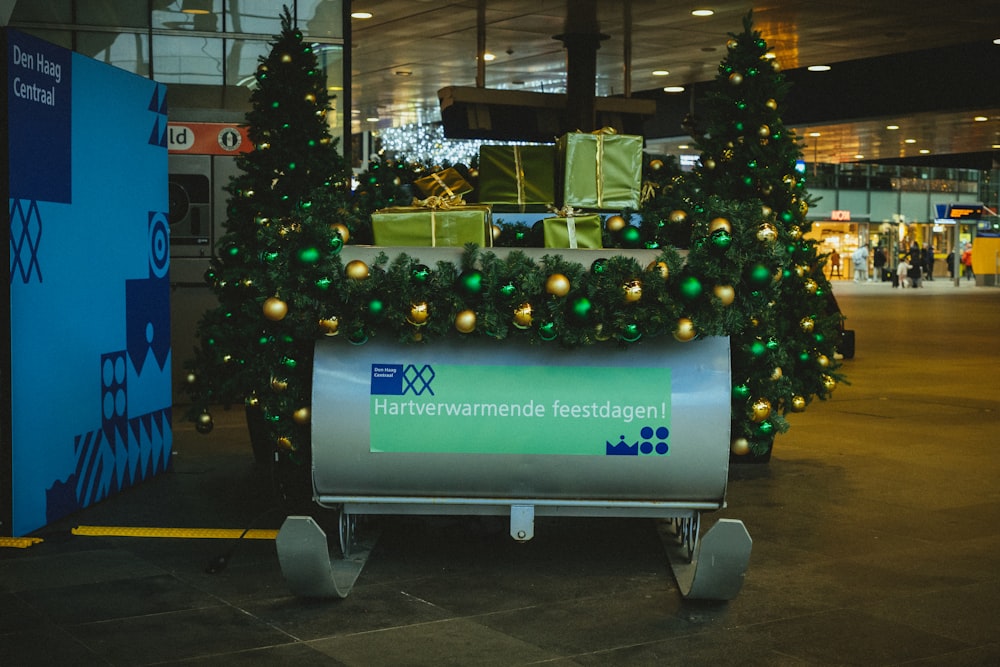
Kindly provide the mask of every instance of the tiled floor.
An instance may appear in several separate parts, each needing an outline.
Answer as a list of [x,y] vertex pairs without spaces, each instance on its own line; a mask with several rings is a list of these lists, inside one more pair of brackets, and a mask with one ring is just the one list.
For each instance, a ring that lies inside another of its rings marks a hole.
[[[307,665],[817,665],[1000,665],[1000,482],[999,290],[937,280],[921,290],[895,290],[885,283],[837,283],[837,297],[857,335],[857,357],[845,363],[851,384],[838,387],[833,399],[791,417],[792,430],[779,438],[770,464],[733,466],[726,516],[743,519],[755,543],[742,593],[730,603],[689,602],[680,595],[650,520],[538,519],[534,541],[517,545],[500,519],[382,518],[380,539],[352,594],[346,600],[305,600],[288,594],[271,540],[232,541],[78,536],[69,532],[75,525],[278,528],[284,515],[271,495],[269,472],[253,465],[240,412],[217,413],[214,433],[200,437],[185,423],[176,423],[172,472],[39,532],[44,541],[27,549],[0,549],[0,665],[286,664]],[[210,575],[205,567],[233,549],[227,568]]]

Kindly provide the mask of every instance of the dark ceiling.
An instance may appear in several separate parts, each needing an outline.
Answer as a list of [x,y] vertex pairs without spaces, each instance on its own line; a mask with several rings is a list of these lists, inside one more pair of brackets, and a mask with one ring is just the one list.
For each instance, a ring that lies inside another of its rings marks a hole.
[[[699,3],[640,0],[485,0],[484,21],[477,21],[477,0],[458,2],[419,0],[354,0],[353,9],[371,11],[372,19],[352,20],[352,123],[355,131],[440,120],[438,90],[448,86],[476,86],[477,35],[485,34],[485,51],[497,56],[485,65],[483,82],[488,89],[565,93],[567,52],[553,36],[565,31],[568,5],[576,13],[594,2],[595,29],[607,35],[596,55],[596,91],[599,96],[630,96],[657,100],[657,115],[645,124],[643,133],[657,150],[676,152],[688,139],[679,122],[689,112],[697,113],[697,98],[724,58],[729,34],[741,32],[743,18],[752,8],[755,28],[762,33],[792,84],[783,119],[803,140],[806,159],[829,163],[869,161],[990,169],[1000,157],[1000,44],[1000,14],[996,0],[964,0],[958,4],[930,0],[886,1],[876,0],[771,0],[765,3],[729,1]],[[806,72],[807,65],[831,65],[827,73]],[[712,17],[692,17],[695,8],[714,9]],[[685,86],[684,93],[662,93],[667,86]],[[668,75],[653,75],[654,70],[668,70]]]

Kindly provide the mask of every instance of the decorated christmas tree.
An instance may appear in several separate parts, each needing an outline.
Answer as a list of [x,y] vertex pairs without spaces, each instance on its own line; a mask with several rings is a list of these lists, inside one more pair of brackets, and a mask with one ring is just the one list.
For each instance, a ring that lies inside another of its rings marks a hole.
[[[839,341],[841,318],[822,268],[826,257],[819,254],[816,241],[804,238],[810,227],[806,216],[811,202],[805,186],[805,173],[796,168],[802,155],[794,132],[785,127],[780,114],[789,88],[775,57],[747,14],[741,34],[730,34],[727,56],[721,63],[713,85],[698,107],[691,127],[702,156],[693,178],[702,205],[715,199],[752,203],[758,209],[747,229],[735,229],[720,222],[709,230],[708,255],[725,243],[723,228],[732,237],[723,262],[743,268],[737,296],[747,321],[732,329],[733,418],[733,454],[768,457],[776,434],[787,430],[786,413],[804,410],[813,398],[828,398],[840,377],[834,350]],[[697,273],[711,270],[697,267],[700,260],[695,246],[687,267]]]
[[282,28],[266,58],[261,56],[247,119],[249,136],[256,149],[236,159],[241,173],[230,182],[226,229],[218,255],[205,277],[219,298],[219,306],[205,313],[198,326],[200,346],[191,365],[188,388],[198,429],[209,432],[213,424],[208,405],[246,404],[261,417],[267,444],[290,460],[308,461],[312,349],[315,336],[338,328],[326,314],[339,298],[342,272],[337,253],[358,223],[348,200],[349,174],[328,127],[329,100],[324,77],[315,54],[295,27],[287,6],[281,18]]

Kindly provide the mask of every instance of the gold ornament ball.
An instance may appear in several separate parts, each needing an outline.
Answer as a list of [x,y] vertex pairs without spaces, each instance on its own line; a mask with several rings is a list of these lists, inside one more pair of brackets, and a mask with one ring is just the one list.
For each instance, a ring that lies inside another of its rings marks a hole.
[[791,401],[791,408],[793,412],[801,412],[805,410],[806,406],[806,400],[803,396],[799,395],[793,395]]
[[810,278],[804,282],[804,289],[811,294],[815,294],[818,289],[818,284],[814,280]]
[[624,218],[619,215],[613,215],[608,217],[605,223],[607,230],[614,232],[620,232],[627,224]]
[[762,397],[755,400],[752,405],[752,411],[751,418],[753,422],[758,423],[762,422],[770,416],[772,408],[770,401],[767,399]]
[[758,135],[761,137],[768,137],[771,131],[768,125],[764,124],[758,128]]
[[687,213],[682,210],[673,210],[669,215],[669,222],[676,224],[680,224],[685,222],[687,218]]
[[350,232],[348,227],[342,223],[335,223],[330,226],[333,231],[339,234],[341,239],[344,244],[348,243],[350,236]]
[[348,278],[354,280],[363,280],[368,278],[370,274],[370,270],[367,264],[360,260],[352,260],[345,266],[345,273]]
[[836,380],[832,377],[828,375],[823,375],[821,379],[824,387],[828,392],[832,392],[836,388],[837,384]]
[[658,274],[662,280],[667,280],[669,277],[669,267],[665,261],[659,261],[654,263],[649,264],[646,269],[649,272],[654,272]]
[[266,318],[272,321],[280,321],[288,314],[288,306],[286,302],[276,297],[270,297],[264,301],[262,307],[263,313]]
[[761,208],[761,212],[762,218],[766,219],[771,217],[773,213],[773,209],[765,204]]
[[774,368],[771,374],[770,379],[773,381],[777,381],[781,379],[783,375],[783,372],[780,366]]
[[533,320],[532,307],[530,303],[523,303],[515,309],[513,317],[514,326],[523,329],[529,328]]
[[788,232],[790,236],[793,240],[797,240],[801,238],[802,234],[801,228],[797,225],[793,225],[788,228]]
[[320,328],[323,332],[325,336],[336,336],[339,332],[339,320],[335,315],[327,318],[321,319],[318,322]]
[[281,436],[277,438],[277,445],[279,449],[287,451],[296,451],[292,441],[289,437],[285,436]]
[[759,326],[759,319],[756,317],[751,317],[749,320],[749,324],[753,327],[755,328]]
[[799,205],[799,210],[802,215],[806,215],[808,211],[809,207],[808,202],[804,200],[800,200]]
[[292,62],[292,59],[291,55],[286,53],[286,54],[281,54],[280,59],[282,63],[288,63]]
[[750,452],[750,448],[749,441],[743,437],[732,439],[731,444],[731,453],[738,456],[744,456]]
[[476,324],[476,314],[474,310],[468,309],[458,313],[455,318],[455,327],[458,332],[466,334],[475,330]]
[[546,290],[548,293],[558,297],[565,297],[569,292],[571,287],[569,279],[564,274],[556,273],[549,276],[546,283]]
[[778,237],[778,233],[776,228],[773,224],[766,222],[759,225],[756,234],[756,238],[763,243],[774,243]]
[[736,39],[730,38],[726,43],[727,49],[732,50],[736,49],[738,45],[738,43]]
[[728,79],[729,83],[735,86],[742,84],[743,80],[742,74],[738,72],[734,72],[730,74]]
[[815,321],[810,317],[805,317],[800,320],[799,326],[801,330],[805,333],[812,333],[815,327]]
[[688,318],[679,318],[673,333],[674,338],[681,342],[687,342],[692,340],[695,338],[697,333],[693,321]]
[[202,433],[208,433],[213,429],[214,425],[213,419],[210,413],[206,412],[203,412],[198,415],[196,422],[196,430]]
[[713,294],[719,299],[723,306],[729,306],[735,301],[735,288],[731,285],[716,285],[713,289]]
[[714,170],[716,166],[715,160],[708,158],[703,162],[703,166],[709,170]]
[[270,381],[271,387],[274,391],[279,393],[285,391],[288,386],[287,380],[280,378],[272,376]]
[[311,417],[311,413],[309,407],[301,407],[293,413],[292,417],[295,422],[301,425],[309,424]]
[[662,161],[658,159],[654,159],[649,163],[649,167],[654,171],[660,170],[664,165]]
[[732,231],[732,227],[730,222],[728,219],[721,217],[717,217],[710,221],[709,226],[709,234],[713,233],[719,230],[723,230],[731,235]]
[[799,278],[805,277],[806,273],[806,268],[802,265],[795,265],[793,270]]
[[494,224],[491,229],[493,241],[496,242],[499,240],[502,234],[502,228],[498,225]]
[[772,110],[776,110],[778,106],[777,100],[770,98],[765,101],[765,106]]
[[826,368],[830,365],[830,361],[828,357],[822,354],[821,354],[816,357],[816,361],[818,365],[822,368]]
[[622,287],[624,294],[624,300],[628,303],[633,303],[639,301],[642,296],[642,283],[638,280],[632,280],[625,283]]
[[197,381],[197,376],[193,373],[188,373],[186,376],[186,380],[187,384],[195,384]]
[[409,313],[407,319],[408,323],[418,326],[425,325],[429,317],[429,308],[426,302],[421,301],[413,303],[410,306]]

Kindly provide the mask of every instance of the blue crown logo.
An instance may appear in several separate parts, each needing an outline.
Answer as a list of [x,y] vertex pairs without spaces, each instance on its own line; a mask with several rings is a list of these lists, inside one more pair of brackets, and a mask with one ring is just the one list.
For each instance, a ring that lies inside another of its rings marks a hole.
[[618,443],[606,442],[606,456],[629,456],[650,455],[654,454],[663,456],[668,455],[670,450],[668,442],[669,430],[666,426],[643,426],[640,430],[640,438],[631,444],[628,443],[624,434],[620,435]]

